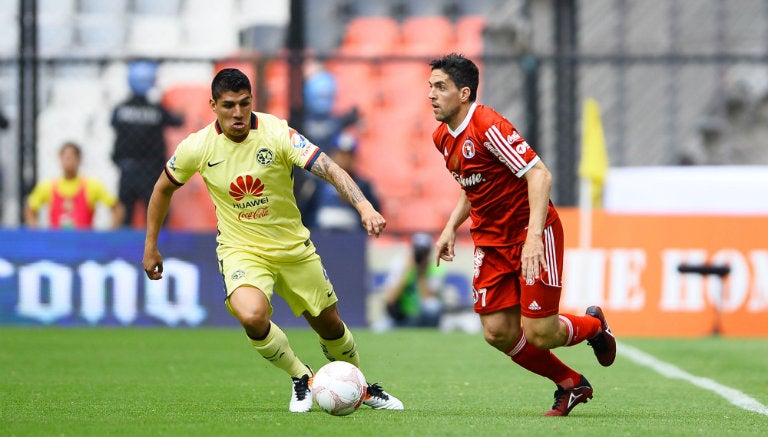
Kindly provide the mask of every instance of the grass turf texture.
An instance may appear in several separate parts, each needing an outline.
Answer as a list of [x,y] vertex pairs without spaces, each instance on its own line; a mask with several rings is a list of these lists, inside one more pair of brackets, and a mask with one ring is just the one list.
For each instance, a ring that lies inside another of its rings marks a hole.
[[[552,405],[553,383],[524,371],[484,343],[481,335],[447,334],[429,330],[404,330],[378,335],[358,328],[355,332],[363,362],[362,369],[370,382],[380,382],[405,403],[406,411],[375,411],[365,406],[348,417],[333,417],[315,408],[309,414],[289,414],[290,378],[258,356],[238,329],[46,329],[0,328],[0,435],[23,436],[355,436],[483,436],[512,435],[539,436],[739,436],[766,435],[768,417],[740,409],[715,394],[684,381],[667,379],[620,356],[611,368],[600,368],[586,344],[557,351],[562,359],[586,375],[596,390],[593,401],[577,406],[568,418],[545,418],[540,415]],[[620,339],[694,375],[710,378],[768,404],[768,340],[706,339]],[[317,369],[325,362],[313,331],[288,328],[288,336],[300,357]]]

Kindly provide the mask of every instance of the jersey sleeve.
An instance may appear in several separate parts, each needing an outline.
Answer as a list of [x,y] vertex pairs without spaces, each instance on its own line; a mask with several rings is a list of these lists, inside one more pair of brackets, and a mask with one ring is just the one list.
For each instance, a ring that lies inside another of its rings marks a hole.
[[97,203],[101,203],[110,208],[114,206],[117,202],[117,198],[112,194],[109,191],[99,180],[92,178],[88,178],[86,181],[87,186],[88,202],[91,207]]
[[521,177],[540,160],[539,156],[534,151],[511,123],[507,121],[502,121],[492,124],[485,132],[486,141],[484,143],[488,150],[492,153],[518,177]]
[[300,133],[294,129],[288,127],[288,136],[281,142],[283,149],[287,154],[289,162],[305,169],[309,169],[320,154],[320,149]]
[[37,184],[29,195],[27,201],[28,205],[33,212],[37,212],[42,206],[50,201],[52,194],[52,180],[44,180]]
[[165,168],[165,173],[175,185],[184,185],[199,169],[202,153],[195,135],[190,135],[178,145],[173,155],[167,162]]

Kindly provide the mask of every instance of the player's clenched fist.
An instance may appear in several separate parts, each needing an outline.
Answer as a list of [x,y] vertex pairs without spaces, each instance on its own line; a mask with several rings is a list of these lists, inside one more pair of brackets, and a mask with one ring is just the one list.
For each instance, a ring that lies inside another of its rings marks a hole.
[[162,278],[163,266],[163,262],[161,254],[156,250],[153,252],[145,252],[142,263],[144,270],[150,280],[157,280]]

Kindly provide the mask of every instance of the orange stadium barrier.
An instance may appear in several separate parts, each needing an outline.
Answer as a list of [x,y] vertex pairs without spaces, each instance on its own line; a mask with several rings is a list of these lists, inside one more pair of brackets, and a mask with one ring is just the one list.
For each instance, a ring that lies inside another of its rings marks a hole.
[[[599,303],[606,309],[612,328],[618,336],[681,336],[686,337],[719,334],[727,336],[768,336],[768,231],[768,216],[690,216],[634,215],[612,214],[597,209],[592,216],[592,241],[589,248],[580,248],[579,235],[580,216],[578,209],[560,209],[566,235],[566,253],[561,311],[583,311],[586,304]],[[701,265],[728,266],[731,272],[722,279],[718,276],[679,272],[680,265]]]
[[[559,208],[566,235],[561,313],[583,314],[587,306],[597,304],[603,307],[613,330],[618,337],[698,337],[716,334],[731,337],[767,337],[768,331],[768,216],[720,216],[611,214],[599,209],[592,212],[592,243],[587,247],[580,247],[580,211],[575,208]],[[440,264],[448,276],[460,278],[467,289],[459,291],[465,299],[470,299],[473,262],[471,241],[463,236],[456,246],[456,256],[453,262]],[[370,239],[368,265],[373,275],[386,273],[387,264],[395,252],[386,239]],[[731,272],[724,278],[679,272],[680,265],[728,266]],[[440,230],[447,219],[446,214],[441,221]]]

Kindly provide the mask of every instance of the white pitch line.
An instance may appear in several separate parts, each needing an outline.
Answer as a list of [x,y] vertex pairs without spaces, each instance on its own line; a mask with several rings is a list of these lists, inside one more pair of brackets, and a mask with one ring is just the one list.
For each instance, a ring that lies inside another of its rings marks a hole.
[[713,392],[719,395],[734,405],[740,408],[768,416],[768,408],[757,400],[740,391],[733,388],[722,385],[711,379],[692,375],[673,365],[659,360],[653,356],[633,347],[620,343],[617,352],[638,364],[649,367],[665,377],[672,379],[680,379],[691,383],[697,386]]

